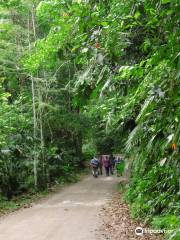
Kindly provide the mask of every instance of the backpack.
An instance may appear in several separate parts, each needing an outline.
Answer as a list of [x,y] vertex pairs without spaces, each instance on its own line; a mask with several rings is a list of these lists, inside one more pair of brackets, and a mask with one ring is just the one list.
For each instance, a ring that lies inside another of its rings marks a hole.
[[95,167],[98,167],[99,163],[98,159],[95,159],[95,158],[91,160],[91,165]]

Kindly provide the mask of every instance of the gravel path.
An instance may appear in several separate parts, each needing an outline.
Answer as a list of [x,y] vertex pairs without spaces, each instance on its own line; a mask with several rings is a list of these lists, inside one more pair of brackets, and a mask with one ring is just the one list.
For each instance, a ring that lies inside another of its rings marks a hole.
[[8,215],[0,218],[0,240],[133,240],[137,239],[146,240],[161,240],[164,238],[159,235],[144,234],[143,236],[136,236],[135,231],[136,227],[146,228],[141,223],[135,222],[131,219],[128,206],[122,201],[122,197],[120,193],[117,193],[117,183],[122,179],[115,177],[100,177],[95,180],[92,176],[88,176],[79,182],[65,187],[57,193],[51,195],[47,198],[36,203],[30,208],[23,209]]
[[102,207],[112,196],[112,195],[116,190],[116,184],[118,180],[116,177],[100,177],[96,180],[91,176],[87,176],[82,181],[64,188],[63,190],[35,204],[30,209],[24,209],[0,218],[0,240],[96,240],[97,238],[95,230],[100,227],[101,221],[100,223],[99,212]]

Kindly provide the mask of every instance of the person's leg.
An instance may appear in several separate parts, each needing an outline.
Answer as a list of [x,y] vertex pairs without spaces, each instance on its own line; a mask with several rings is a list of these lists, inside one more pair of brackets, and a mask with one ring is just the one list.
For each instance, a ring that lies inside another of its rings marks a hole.
[[113,163],[113,172],[115,169],[115,163]]
[[111,164],[110,168],[110,172],[113,176],[113,166]]
[[116,171],[117,177],[119,177],[118,166],[117,164],[116,166]]
[[93,177],[95,173],[94,171],[94,167],[92,167],[92,173]]
[[110,167],[108,167],[108,177],[110,174]]
[[99,167],[100,173],[101,176],[102,174],[102,166]]
[[98,176],[98,167],[93,167],[93,176],[96,177]]
[[106,176],[109,176],[109,167],[105,167],[106,172]]
[[106,166],[105,169],[106,176],[108,176],[108,171]]

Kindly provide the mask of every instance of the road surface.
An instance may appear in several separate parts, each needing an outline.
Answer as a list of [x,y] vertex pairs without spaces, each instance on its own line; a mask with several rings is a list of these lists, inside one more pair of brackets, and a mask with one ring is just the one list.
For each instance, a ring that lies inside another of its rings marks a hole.
[[119,180],[115,177],[100,177],[96,180],[91,176],[87,176],[81,181],[75,184],[66,187],[60,191],[41,201],[35,204],[30,209],[24,209],[0,218],[0,240],[97,240],[96,234],[96,230],[101,223],[100,218],[98,213],[102,207],[112,195],[112,193],[116,191],[116,184]]

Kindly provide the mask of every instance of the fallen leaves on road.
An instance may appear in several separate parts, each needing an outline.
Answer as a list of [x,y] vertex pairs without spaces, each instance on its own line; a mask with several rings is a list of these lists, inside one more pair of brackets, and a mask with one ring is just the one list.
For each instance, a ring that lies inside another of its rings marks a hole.
[[133,220],[130,215],[130,211],[128,205],[123,202],[121,193],[116,193],[106,206],[102,208],[100,215],[103,220],[102,227],[98,230],[97,235],[97,239],[102,240],[133,240],[137,239],[146,240],[160,240],[164,239],[162,235],[158,234],[156,234],[144,233],[143,235],[139,236],[135,234],[135,229],[138,227],[144,228],[142,229],[149,228],[144,224]]

